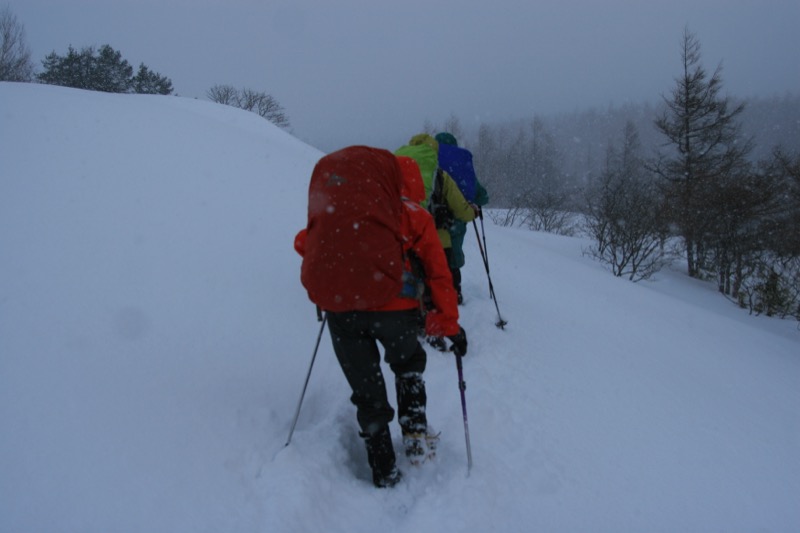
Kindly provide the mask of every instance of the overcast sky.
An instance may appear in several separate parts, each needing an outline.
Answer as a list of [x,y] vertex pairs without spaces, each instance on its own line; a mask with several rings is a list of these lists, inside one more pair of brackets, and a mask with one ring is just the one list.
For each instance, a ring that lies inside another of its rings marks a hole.
[[439,125],[454,113],[467,128],[483,122],[630,103],[656,102],[673,87],[673,78],[680,73],[680,43],[684,26],[696,34],[702,45],[703,65],[711,71],[721,62],[725,92],[737,97],[769,96],[800,92],[800,0],[427,0],[275,0],[3,0],[24,26],[36,67],[48,52],[66,53],[69,44],[76,48],[109,44],[135,67],[142,63],[171,79],[177,95],[204,98],[208,89],[218,83],[268,92],[285,107],[295,136],[327,152],[349,144],[367,144],[395,149],[420,130],[426,120]]

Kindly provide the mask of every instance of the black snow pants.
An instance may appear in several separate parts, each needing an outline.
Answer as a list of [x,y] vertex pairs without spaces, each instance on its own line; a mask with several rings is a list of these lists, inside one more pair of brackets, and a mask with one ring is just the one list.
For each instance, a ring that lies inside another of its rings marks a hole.
[[385,350],[385,359],[395,376],[395,388],[397,396],[398,417],[403,433],[423,432],[427,429],[425,384],[422,375],[426,366],[426,354],[418,340],[418,310],[402,311],[373,311],[327,312],[328,324],[334,350],[344,374],[352,390],[351,400],[357,409],[357,418],[363,437],[375,435],[387,428],[394,415],[394,411],[388,400],[384,378],[380,364],[379,342]]

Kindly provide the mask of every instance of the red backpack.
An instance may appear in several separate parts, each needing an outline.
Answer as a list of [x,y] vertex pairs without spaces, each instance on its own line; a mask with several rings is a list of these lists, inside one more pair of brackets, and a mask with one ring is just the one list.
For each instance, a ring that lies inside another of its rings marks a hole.
[[383,306],[402,291],[403,259],[401,229],[402,206],[401,195],[401,172],[396,158],[390,151],[364,146],[351,146],[329,154],[320,159],[313,171],[309,189],[307,234],[301,272],[301,280],[308,293],[310,300],[325,310],[335,312],[370,309]]

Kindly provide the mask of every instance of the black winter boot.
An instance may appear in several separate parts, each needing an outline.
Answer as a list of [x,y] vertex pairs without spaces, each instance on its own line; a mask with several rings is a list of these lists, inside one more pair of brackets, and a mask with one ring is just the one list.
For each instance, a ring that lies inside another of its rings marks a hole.
[[373,473],[373,482],[376,487],[383,488],[392,487],[398,483],[402,476],[396,465],[396,458],[391,439],[391,435],[388,426],[386,426],[374,435],[362,435],[365,439],[368,461]]
[[402,429],[405,454],[412,464],[420,464],[426,456],[424,441],[427,431],[426,405],[427,401],[425,383],[420,372],[407,372],[396,376],[396,386],[398,409],[398,419]]
[[427,428],[426,406],[427,398],[425,384],[421,372],[406,372],[396,376],[397,412],[398,418],[403,434],[416,433],[425,433]]

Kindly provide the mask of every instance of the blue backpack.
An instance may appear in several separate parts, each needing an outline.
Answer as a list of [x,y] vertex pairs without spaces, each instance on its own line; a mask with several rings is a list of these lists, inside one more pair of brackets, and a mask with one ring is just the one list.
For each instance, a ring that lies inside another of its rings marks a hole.
[[439,167],[448,173],[453,179],[466,199],[471,202],[475,199],[477,184],[477,180],[474,168],[472,155],[470,151],[460,147],[448,144],[440,143],[439,148],[438,159]]

